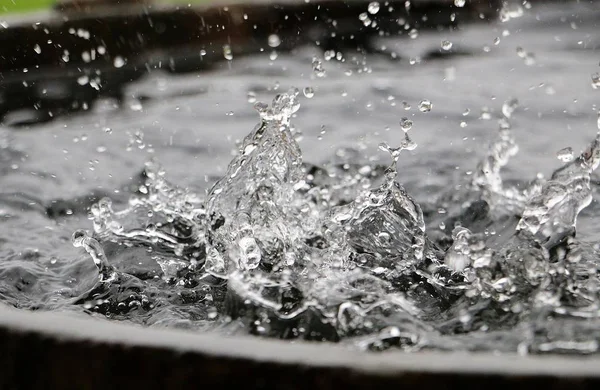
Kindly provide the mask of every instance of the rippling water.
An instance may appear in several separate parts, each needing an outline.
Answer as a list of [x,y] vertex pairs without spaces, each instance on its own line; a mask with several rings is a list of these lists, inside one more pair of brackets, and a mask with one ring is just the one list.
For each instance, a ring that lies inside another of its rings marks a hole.
[[380,38],[381,54],[344,53],[339,57],[306,46],[289,55],[271,53],[228,61],[212,73],[177,76],[154,72],[128,88],[123,106],[106,99],[84,115],[60,118],[46,124],[0,130],[0,299],[22,309],[64,311],[135,323],[281,338],[338,341],[363,349],[456,349],[505,351],[595,353],[600,339],[598,262],[597,179],[594,173],[600,153],[596,140],[600,91],[592,87],[593,75],[599,71],[599,12],[591,5],[535,6],[522,17],[490,25],[468,26],[455,32],[421,33],[413,39]]

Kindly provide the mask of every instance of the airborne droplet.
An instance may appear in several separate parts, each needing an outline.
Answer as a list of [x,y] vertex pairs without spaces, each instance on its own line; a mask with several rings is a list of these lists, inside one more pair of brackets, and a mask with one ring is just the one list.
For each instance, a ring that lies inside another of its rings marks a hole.
[[420,102],[418,106],[418,107],[421,112],[427,112],[431,111],[432,107],[432,102],[426,99],[425,99],[421,101]]
[[378,13],[380,9],[380,4],[377,2],[370,2],[368,6],[368,12],[373,15]]
[[409,119],[405,117],[403,117],[400,121],[400,125],[401,127],[404,132],[408,132],[412,128],[413,124],[412,120]]
[[571,147],[567,147],[558,151],[556,155],[559,160],[563,162],[568,162],[573,161],[574,157],[574,153],[572,148]]
[[303,91],[305,97],[310,99],[310,98],[314,97],[314,91],[312,87],[305,87]]

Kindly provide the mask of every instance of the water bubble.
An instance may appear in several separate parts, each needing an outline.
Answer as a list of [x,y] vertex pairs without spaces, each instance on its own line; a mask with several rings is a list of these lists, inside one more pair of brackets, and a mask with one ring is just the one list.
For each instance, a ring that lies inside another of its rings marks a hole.
[[223,49],[223,55],[225,59],[229,61],[233,60],[233,56],[232,51],[230,46],[231,45],[225,44],[222,49]]
[[377,2],[370,2],[368,6],[368,12],[373,15],[378,13],[380,9],[380,4]]
[[311,87],[305,87],[303,91],[303,93],[305,97],[310,99],[310,98],[314,97],[314,89]]
[[425,100],[421,100],[418,106],[419,110],[424,113],[426,112],[430,112],[432,108],[432,104],[430,100],[424,99]]
[[312,68],[315,75],[320,78],[325,77],[326,73],[325,69],[324,69],[321,61],[317,58],[313,58],[312,63]]
[[270,34],[268,38],[268,45],[273,48],[274,48],[278,47],[281,43],[281,41],[280,37],[276,34]]
[[499,37],[496,37],[493,42],[495,46],[496,45],[499,45],[500,41],[501,41]]
[[115,68],[119,68],[123,67],[126,63],[125,59],[124,58],[120,56],[116,56],[113,60],[113,65]]
[[595,89],[600,89],[600,73],[595,73],[591,75],[592,83],[592,87]]
[[453,45],[452,42],[451,42],[447,40],[443,40],[441,43],[441,46],[443,50],[448,51],[452,48]]
[[566,163],[574,160],[574,153],[572,148],[571,147],[567,147],[558,151],[556,155],[559,160]]
[[403,117],[400,121],[400,125],[402,130],[405,132],[406,132],[410,131],[413,125],[413,121],[405,117]]
[[466,0],[454,0],[454,4],[455,6],[460,8],[464,7],[464,6],[466,2]]
[[407,111],[411,109],[411,105],[408,102],[404,101],[402,103],[403,108]]

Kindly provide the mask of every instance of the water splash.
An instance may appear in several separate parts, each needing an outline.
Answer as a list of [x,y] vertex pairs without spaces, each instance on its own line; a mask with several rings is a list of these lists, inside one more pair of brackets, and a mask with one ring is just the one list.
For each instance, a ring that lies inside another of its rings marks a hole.
[[[600,301],[600,284],[593,257],[574,236],[577,216],[591,202],[591,175],[600,162],[600,137],[577,158],[555,171],[549,180],[536,179],[523,189],[504,185],[500,170],[518,150],[511,122],[518,104],[514,98],[503,104],[498,133],[471,178],[464,183],[461,190],[442,195],[435,205],[442,220],[432,222],[441,228],[428,231],[423,209],[399,182],[403,172],[398,167],[402,154],[417,147],[408,134],[413,125],[407,117],[399,120],[404,138],[396,148],[382,143],[379,148],[391,155],[391,166],[380,166],[361,161],[355,149],[340,149],[333,160],[320,166],[304,163],[290,122],[299,108],[299,91],[293,88],[275,97],[271,105],[255,103],[261,121],[243,141],[224,175],[203,197],[167,183],[165,171],[155,162],[149,162],[127,207],[117,212],[106,198],[90,208],[95,237],[77,231],[72,242],[88,251],[99,271],[98,285],[77,302],[103,301],[90,309],[109,315],[141,309],[146,319],[172,298],[144,279],[116,268],[103,246],[122,245],[131,249],[146,248],[159,266],[163,289],[177,288],[175,307],[192,302],[199,312],[195,316],[232,332],[246,331],[261,336],[337,341],[344,340],[361,349],[381,350],[394,346],[409,351],[425,348],[452,349],[482,349],[539,352],[565,350],[593,353],[598,347],[583,340],[568,340],[551,326],[575,318],[596,318]],[[491,341],[497,336],[506,342],[500,345]]]

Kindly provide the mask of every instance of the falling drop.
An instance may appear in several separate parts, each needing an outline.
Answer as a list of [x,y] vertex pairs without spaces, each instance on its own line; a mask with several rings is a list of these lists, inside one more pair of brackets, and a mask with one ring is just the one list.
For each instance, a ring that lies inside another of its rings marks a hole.
[[567,147],[558,151],[556,155],[559,160],[566,163],[574,160],[574,153],[572,148],[571,147]]
[[313,71],[317,77],[321,78],[325,76],[326,72],[322,65],[322,62],[317,58],[313,58],[312,63],[312,67]]
[[402,129],[404,132],[408,132],[412,128],[413,122],[409,119],[405,117],[403,117],[400,121],[400,125]]
[[592,87],[595,89],[600,89],[600,73],[595,73],[591,75],[592,83]]
[[452,42],[451,42],[447,40],[443,40],[441,43],[441,46],[443,50],[448,51],[452,48],[453,45]]
[[305,97],[310,99],[310,98],[314,97],[314,89],[311,87],[305,87],[303,91]]
[[368,12],[373,15],[378,13],[380,9],[380,4],[377,2],[370,2],[368,6]]
[[424,113],[426,112],[430,112],[432,108],[432,104],[430,100],[425,99],[421,101],[420,102],[418,106],[419,110]]
[[225,59],[229,61],[233,60],[233,56],[232,51],[230,45],[226,45],[223,45],[223,55]]
[[34,47],[34,50],[37,54],[41,54],[41,48],[37,43]]
[[274,48],[278,47],[281,43],[280,37],[279,36],[275,34],[271,34],[268,38],[268,45],[273,48]]
[[454,4],[455,6],[460,8],[464,7],[464,6],[466,2],[466,0],[454,0]]
[[125,61],[122,56],[118,56],[114,58],[113,63],[113,64],[115,68],[120,68],[124,66],[126,62]]
[[516,99],[511,99],[509,100],[504,102],[502,106],[502,112],[503,114],[506,118],[510,118],[515,110],[518,106],[518,100]]

